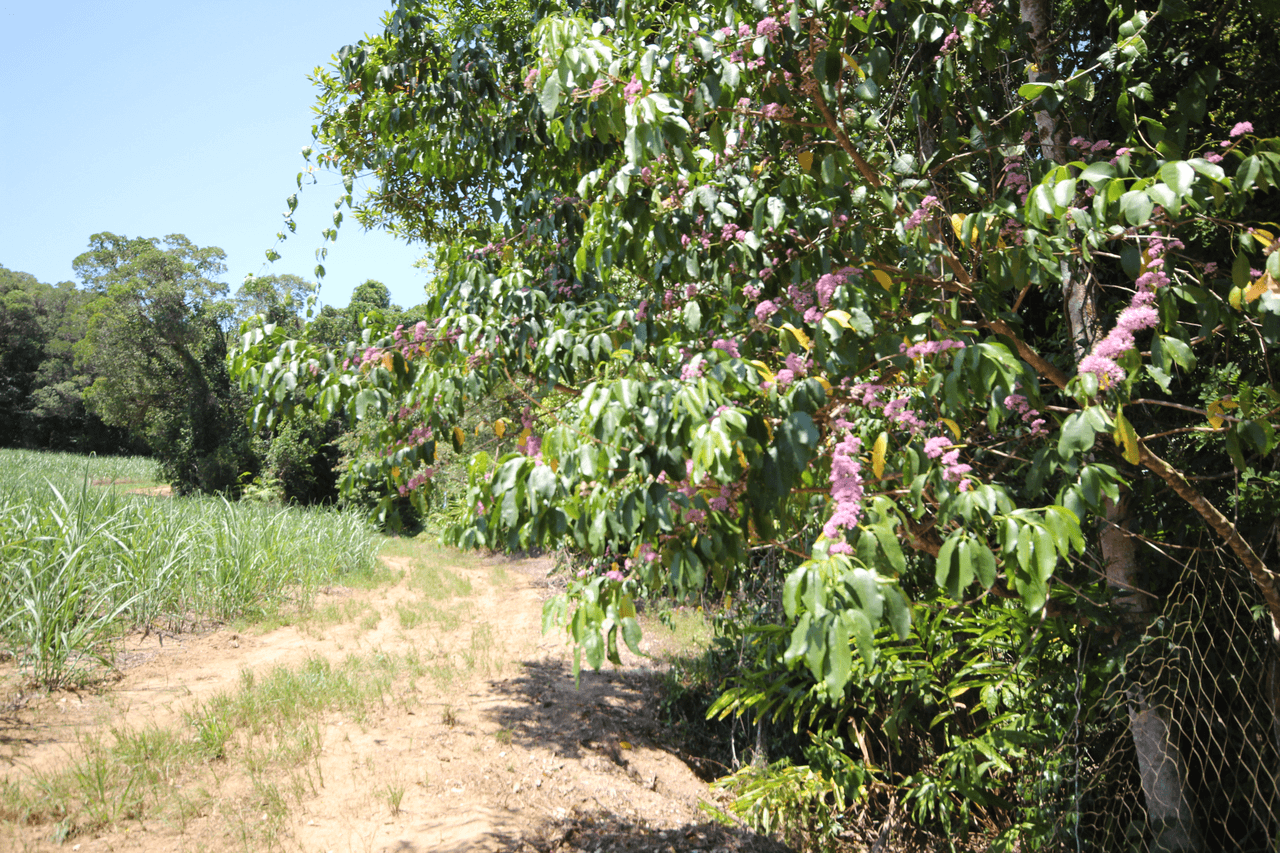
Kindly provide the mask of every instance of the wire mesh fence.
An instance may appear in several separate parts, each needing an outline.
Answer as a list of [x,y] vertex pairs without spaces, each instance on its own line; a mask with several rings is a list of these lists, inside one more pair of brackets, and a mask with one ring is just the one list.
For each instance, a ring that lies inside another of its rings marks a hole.
[[1082,851],[1151,851],[1195,850],[1280,851],[1280,666],[1265,610],[1252,581],[1243,571],[1230,571],[1233,561],[1221,554],[1190,562],[1156,611],[1110,635],[1098,632],[1082,637],[1082,651],[1114,656],[1116,664],[1101,701],[1080,709],[1065,749],[1073,751],[1074,777],[1067,786],[1062,818],[1063,849]]

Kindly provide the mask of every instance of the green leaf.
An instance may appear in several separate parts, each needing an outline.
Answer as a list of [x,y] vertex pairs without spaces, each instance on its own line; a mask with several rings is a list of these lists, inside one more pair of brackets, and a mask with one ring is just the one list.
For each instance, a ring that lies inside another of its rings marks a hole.
[[1037,83],[1028,83],[1021,86],[1018,90],[1018,95],[1027,100],[1031,100],[1040,96],[1046,89],[1050,88],[1049,84]]
[[856,611],[830,620],[827,638],[827,671],[824,681],[829,697],[839,697],[849,680],[852,670],[852,659],[850,645],[850,628],[855,616],[862,615]]
[[632,616],[623,616],[619,621],[624,642],[634,655],[647,657],[647,654],[642,651],[639,644],[642,638],[642,630],[637,620]]
[[1195,171],[1189,163],[1181,161],[1164,163],[1159,170],[1160,179],[1166,184],[1179,196],[1186,195],[1195,179]]
[[1052,576],[1056,568],[1058,556],[1055,546],[1053,536],[1046,527],[1035,527],[1035,554],[1039,571],[1039,579],[1046,583]]
[[1058,446],[1058,452],[1061,457],[1068,458],[1088,450],[1094,445],[1096,430],[1084,411],[1070,414],[1062,425]]
[[603,640],[599,628],[594,625],[590,625],[586,629],[580,643],[588,665],[598,671],[603,664],[605,650]]
[[691,300],[685,304],[683,311],[683,317],[686,328],[691,332],[698,332],[701,326],[702,316],[701,308],[697,300]]
[[997,576],[997,568],[994,553],[982,542],[975,541],[971,547],[972,563],[977,578],[984,588],[990,589],[994,584]]
[[357,419],[364,419],[366,415],[368,408],[372,405],[376,407],[378,400],[378,395],[373,389],[365,388],[358,393],[355,399],[355,410]]
[[545,115],[549,118],[553,117],[563,94],[563,90],[557,73],[552,72],[544,84],[539,97],[539,103]]
[[882,521],[869,526],[880,546],[880,550],[888,560],[895,573],[900,574],[906,571],[906,560],[897,537],[887,521]]
[[1153,202],[1146,192],[1134,190],[1126,192],[1121,197],[1120,202],[1121,212],[1130,225],[1142,225],[1148,220],[1154,207]]

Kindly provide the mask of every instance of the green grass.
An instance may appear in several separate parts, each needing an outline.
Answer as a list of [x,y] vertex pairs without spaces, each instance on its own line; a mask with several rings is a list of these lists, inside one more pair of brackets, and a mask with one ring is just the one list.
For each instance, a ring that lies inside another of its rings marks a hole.
[[20,662],[36,683],[50,687],[82,683],[102,673],[112,660],[112,641],[124,631],[145,627],[177,631],[202,623],[265,618],[285,608],[307,610],[319,589],[336,582],[373,586],[385,573],[375,561],[380,541],[355,514],[323,509],[267,506],[207,497],[163,499],[133,495],[120,482],[148,481],[154,471],[146,460],[85,457],[0,449],[0,649]]

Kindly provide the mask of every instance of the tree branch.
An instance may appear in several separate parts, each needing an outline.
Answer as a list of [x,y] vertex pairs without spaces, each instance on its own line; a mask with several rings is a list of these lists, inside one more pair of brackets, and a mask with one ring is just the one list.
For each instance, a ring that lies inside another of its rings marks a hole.
[[1224,541],[1249,572],[1257,585],[1267,605],[1272,621],[1272,636],[1274,641],[1280,642],[1280,576],[1267,567],[1234,525],[1211,503],[1192,486],[1182,474],[1160,457],[1155,454],[1139,440],[1138,445],[1140,462],[1159,477],[1180,497],[1191,506]]

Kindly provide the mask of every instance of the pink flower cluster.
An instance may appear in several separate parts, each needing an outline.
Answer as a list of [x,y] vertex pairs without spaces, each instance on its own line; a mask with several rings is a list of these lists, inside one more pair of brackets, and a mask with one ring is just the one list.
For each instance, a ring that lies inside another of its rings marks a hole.
[[900,352],[913,359],[931,356],[943,353],[949,349],[962,349],[966,346],[964,342],[956,340],[941,340],[939,341],[926,341],[910,346],[900,343]]
[[541,460],[541,453],[542,437],[534,434],[527,435],[522,443],[518,443],[517,447],[521,449],[527,457],[531,457],[537,460]]
[[794,382],[797,377],[802,377],[806,375],[811,364],[808,358],[799,355],[795,353],[790,353],[785,358],[786,367],[778,371],[776,378],[779,387],[785,387]]
[[1100,140],[1095,142],[1091,142],[1083,137],[1074,137],[1069,141],[1069,145],[1080,149],[1082,154],[1087,153],[1096,153],[1110,149],[1112,144],[1109,140]]
[[959,483],[959,491],[969,491],[972,487],[972,482],[963,478],[972,470],[970,465],[959,462],[960,447],[951,448],[951,440],[944,436],[935,436],[925,441],[924,451],[927,457],[933,459],[941,458],[942,465],[946,466],[943,472],[944,481]]
[[1183,248],[1183,244],[1175,238],[1166,241],[1160,232],[1153,232],[1148,248],[1146,270],[1136,280],[1137,289],[1128,307],[1121,312],[1114,327],[1105,338],[1097,343],[1089,355],[1082,359],[1078,367],[1078,374],[1094,373],[1103,388],[1110,382],[1122,382],[1125,378],[1125,371],[1117,364],[1117,360],[1135,347],[1134,333],[1159,325],[1159,314],[1155,306],[1157,289],[1170,283],[1166,272],[1164,255],[1167,250]]
[[1005,396],[1004,406],[1020,416],[1022,421],[1030,427],[1031,435],[1035,436],[1048,434],[1044,427],[1046,422],[1044,418],[1039,417],[1039,411],[1031,407],[1026,397],[1020,394],[1014,393]]
[[939,62],[954,50],[956,45],[962,40],[957,28],[953,27],[952,31],[945,38],[939,53],[935,57],[935,62]]
[[844,270],[836,273],[825,274],[819,278],[815,286],[815,291],[819,306],[824,309],[828,307],[837,288],[848,280]]
[[920,206],[904,221],[904,229],[911,232],[922,224],[931,209],[943,207],[937,196],[927,195],[921,202]]
[[898,397],[884,405],[883,415],[897,426],[913,435],[917,434],[923,429],[928,425],[918,417],[914,411],[907,407],[910,399],[906,397]]
[[780,306],[773,300],[763,300],[755,307],[755,317],[762,322],[766,321],[780,310]]
[[770,16],[763,19],[756,24],[756,36],[763,36],[773,43],[777,43],[779,37],[781,32],[781,26],[774,17]]
[[1005,185],[1013,189],[1018,195],[1021,202],[1025,203],[1030,190],[1029,181],[1025,173],[1022,158],[1015,156],[1006,159],[1002,168]]
[[925,441],[924,450],[925,454],[928,458],[935,459],[941,456],[951,444],[950,440],[944,436],[935,436]]
[[723,351],[729,356],[735,358],[740,357],[739,347],[736,339],[732,338],[728,339],[717,339],[713,342],[712,347]]
[[965,479],[965,475],[970,473],[972,469],[970,465],[959,462],[960,449],[956,448],[943,453],[940,461],[946,466],[942,476],[945,481],[959,483],[959,491],[967,491],[972,488],[972,481]]
[[433,468],[426,468],[408,480],[406,484],[400,486],[398,490],[400,496],[404,497],[422,486],[428,480],[433,477],[435,472]]
[[824,525],[823,534],[832,544],[829,549],[831,553],[852,553],[852,549],[843,539],[843,531],[854,528],[861,515],[861,504],[864,492],[860,461],[856,455],[862,447],[860,439],[852,435],[846,435],[834,448],[829,478],[831,485],[830,493],[835,506],[833,513]]

